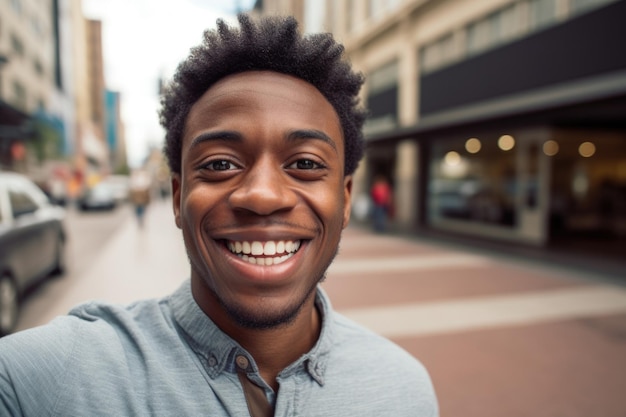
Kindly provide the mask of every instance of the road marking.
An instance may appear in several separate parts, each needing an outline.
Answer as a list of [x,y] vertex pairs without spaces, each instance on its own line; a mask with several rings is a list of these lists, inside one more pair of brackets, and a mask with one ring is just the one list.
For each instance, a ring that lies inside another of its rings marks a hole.
[[340,310],[342,314],[386,337],[398,337],[440,334],[505,326],[511,326],[580,318],[619,313],[626,313],[626,290],[616,287],[600,286],[582,287],[518,294],[475,298],[452,301],[433,302],[358,309]]
[[387,273],[391,272],[420,270],[427,269],[436,269],[454,267],[483,267],[494,264],[488,258],[474,255],[456,254],[429,254],[427,255],[417,255],[393,258],[355,259],[342,259],[338,258],[329,268],[329,274],[377,272],[383,272]]

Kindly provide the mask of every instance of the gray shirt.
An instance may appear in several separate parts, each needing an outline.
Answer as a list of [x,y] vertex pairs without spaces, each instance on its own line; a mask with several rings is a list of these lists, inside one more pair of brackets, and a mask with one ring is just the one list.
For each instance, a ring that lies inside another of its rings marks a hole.
[[312,350],[283,370],[278,377],[280,387],[277,395],[262,381],[253,358],[236,342],[221,331],[201,310],[192,297],[188,280],[174,294],[158,300],[145,300],[126,306],[90,303],[77,307],[67,316],[57,318],[48,325],[25,331],[0,339],[0,416],[245,416],[249,415],[243,391],[237,376],[236,363],[246,363],[240,356],[246,357],[249,377],[263,386],[269,400],[275,404],[275,416],[395,416],[438,416],[438,409],[435,395],[428,373],[417,360],[393,343],[359,326],[332,310],[328,299],[321,289],[317,292],[316,303],[323,317],[320,338]]

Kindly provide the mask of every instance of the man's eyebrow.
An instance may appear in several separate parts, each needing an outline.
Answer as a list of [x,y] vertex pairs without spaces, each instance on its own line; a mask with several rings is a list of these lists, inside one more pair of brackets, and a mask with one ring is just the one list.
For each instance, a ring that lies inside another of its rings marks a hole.
[[243,140],[242,136],[238,132],[232,131],[215,131],[213,132],[206,132],[202,133],[194,138],[190,144],[190,148],[193,148],[198,145],[204,142],[211,141],[241,142]]
[[337,148],[336,144],[328,135],[321,131],[313,129],[304,129],[300,130],[295,130],[290,132],[287,136],[287,140],[312,139],[320,140],[328,144],[337,152]]

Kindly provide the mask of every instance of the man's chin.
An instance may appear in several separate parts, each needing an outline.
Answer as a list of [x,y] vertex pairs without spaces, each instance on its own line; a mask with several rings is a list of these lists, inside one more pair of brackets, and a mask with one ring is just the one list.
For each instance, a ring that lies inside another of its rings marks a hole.
[[313,297],[317,288],[317,284],[323,280],[323,278],[315,283],[305,294],[290,305],[280,307],[269,305],[265,305],[261,302],[255,306],[241,305],[234,303],[230,303],[226,300],[218,299],[223,308],[231,319],[236,323],[243,328],[254,330],[267,330],[290,326],[302,311],[303,307],[312,295]]
[[260,309],[256,310],[240,308],[226,307],[227,313],[231,319],[241,327],[252,330],[269,330],[288,326],[293,323],[300,312],[302,308],[302,303],[294,308],[284,310],[279,312],[273,311],[269,311]]

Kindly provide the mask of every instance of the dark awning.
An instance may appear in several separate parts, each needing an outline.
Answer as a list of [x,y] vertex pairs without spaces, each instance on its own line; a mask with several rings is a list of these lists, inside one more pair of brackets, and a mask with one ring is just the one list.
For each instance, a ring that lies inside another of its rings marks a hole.
[[32,133],[32,128],[29,122],[31,119],[29,115],[15,108],[9,104],[1,100],[0,101],[0,139],[9,139],[7,140],[22,139],[29,137]]
[[0,125],[5,126],[20,126],[31,118],[25,113],[13,107],[4,101],[0,100]]

